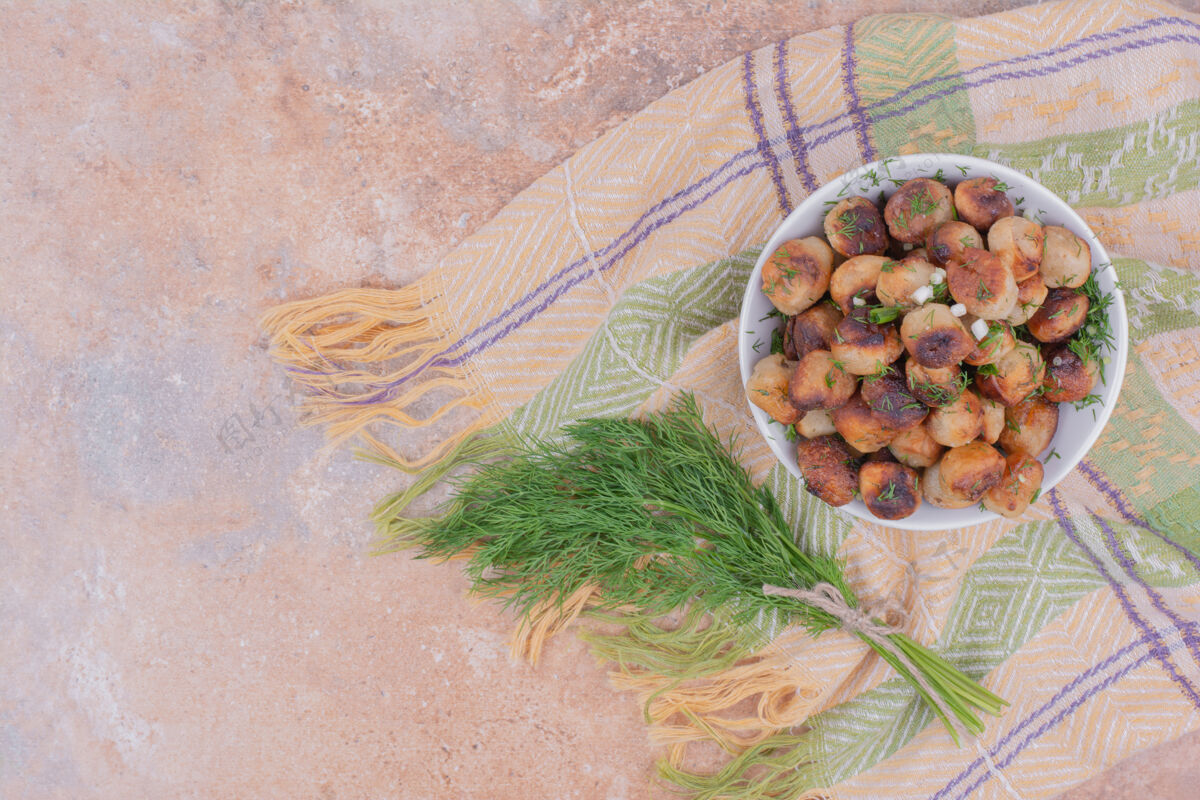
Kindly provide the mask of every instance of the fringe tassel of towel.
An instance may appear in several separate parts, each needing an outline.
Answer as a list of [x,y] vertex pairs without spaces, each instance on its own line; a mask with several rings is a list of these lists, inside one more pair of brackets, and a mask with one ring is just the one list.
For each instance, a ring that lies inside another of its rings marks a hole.
[[[384,498],[373,510],[370,518],[377,525],[378,541],[375,553],[380,554],[407,549],[415,544],[407,536],[420,522],[416,520],[404,517],[403,513],[412,503],[457,469],[499,457],[510,450],[511,438],[498,425],[484,432],[473,432],[468,436],[457,438],[451,449],[442,456],[441,460],[423,470],[408,488]],[[395,457],[376,448],[374,452],[364,450],[359,454],[368,460],[404,471],[409,471],[406,464]]]
[[[780,731],[800,725],[815,711],[824,692],[822,687],[813,683],[810,675],[780,650],[770,647],[720,673],[679,685],[664,676],[626,670],[612,673],[615,687],[635,691],[644,704],[653,740],[672,746],[712,739],[731,753],[739,752]],[[753,704],[754,714],[735,716],[746,700]],[[676,764],[682,758],[682,751],[671,758]]]
[[528,617],[522,619],[510,642],[510,651],[512,656],[536,665],[547,641],[570,625],[591,606],[599,604],[598,587],[586,583],[561,602],[544,604],[534,609]]
[[779,733],[744,751],[714,773],[691,772],[668,761],[659,761],[658,778],[668,783],[671,790],[698,800],[772,800],[831,800],[831,794],[823,786],[829,778],[820,766],[818,748],[815,737],[810,732],[798,735]]
[[[686,760],[690,743],[712,741],[734,756],[804,722],[826,699],[829,688],[815,684],[812,678],[788,652],[791,639],[804,639],[808,634],[800,629],[786,631],[765,647],[748,637],[745,627],[731,625],[724,619],[689,612],[675,627],[668,627],[661,621],[630,615],[593,612],[589,617],[625,627],[617,634],[601,634],[587,629],[581,634],[598,658],[618,664],[609,675],[615,687],[638,693],[653,740],[669,747],[664,768],[677,771]],[[746,714],[748,704],[754,712]]]
[[[360,434],[368,447],[406,472],[417,472],[440,461],[462,443],[499,420],[499,415],[484,393],[470,385],[462,366],[434,363],[446,340],[435,320],[447,316],[445,300],[428,279],[398,290],[350,289],[278,306],[265,314],[259,322],[270,338],[272,355],[307,393],[302,409],[303,423],[323,426],[334,443]],[[402,457],[367,428],[374,423],[394,424],[406,428],[426,428],[460,407],[479,412],[475,420],[435,445],[431,451],[417,458]],[[454,395],[426,417],[414,416],[413,406],[432,392],[442,390]]]
[[714,773],[692,772],[667,760],[658,762],[659,778],[670,784],[672,790],[698,800],[778,800],[783,797],[792,800],[830,800],[827,790],[820,788],[827,778],[818,764],[819,754],[811,733],[800,734],[780,733],[770,737],[742,752]]

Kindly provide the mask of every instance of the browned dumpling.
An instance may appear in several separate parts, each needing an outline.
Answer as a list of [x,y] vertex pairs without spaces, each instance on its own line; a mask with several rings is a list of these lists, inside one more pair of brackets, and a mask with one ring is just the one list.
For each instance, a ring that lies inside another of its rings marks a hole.
[[964,495],[953,491],[945,484],[941,477],[942,459],[925,469],[921,485],[925,499],[933,505],[941,508],[954,509],[967,507],[974,504],[972,500]]
[[765,261],[762,270],[762,290],[775,307],[786,314],[797,314],[815,304],[828,289],[833,267],[833,254],[828,244],[819,237],[811,236],[785,242]]
[[[1003,320],[984,321],[988,329],[986,335],[981,339],[977,340],[975,349],[964,358],[965,363],[976,366],[994,363],[1004,356],[1015,347],[1016,341],[1011,325]],[[972,329],[976,318],[966,314],[963,319],[963,324],[968,330]]]
[[790,403],[801,413],[818,408],[833,409],[843,405],[854,393],[857,383],[856,378],[826,350],[815,350],[806,354],[797,364],[791,376],[788,388]]
[[938,461],[945,448],[929,435],[927,427],[923,424],[902,431],[895,436],[888,445],[888,449],[898,461],[914,468],[924,468],[932,465]]
[[985,442],[975,441],[968,444],[948,450],[940,462],[940,477],[943,486],[957,496],[965,497],[974,503],[980,501],[983,496],[1001,480],[1006,460],[995,448]]
[[900,463],[881,461],[871,461],[862,465],[859,472],[859,485],[860,495],[869,511],[880,519],[893,520],[904,518],[913,514],[921,504],[917,471]]
[[1077,289],[1065,288],[1055,288],[1050,290],[1045,300],[1040,307],[1027,322],[1028,331],[1039,341],[1049,343],[1060,342],[1075,334],[1085,323],[1090,304],[1087,295]]
[[1012,312],[1018,297],[1018,288],[1012,271],[990,252],[976,248],[967,248],[950,261],[946,268],[948,288],[954,299],[965,306],[967,312],[985,320],[1002,319]]
[[832,506],[841,506],[851,502],[858,487],[858,469],[857,460],[844,441],[832,434],[809,439],[800,439],[797,443],[797,460],[807,491]]
[[882,265],[876,288],[877,299],[885,305],[910,309],[919,305],[911,295],[921,287],[928,285],[936,267],[927,261],[910,255],[899,261],[889,260]]
[[897,431],[902,431],[921,424],[928,413],[928,408],[914,397],[908,388],[906,378],[895,368],[889,368],[879,374],[867,376],[863,379],[860,390],[864,401],[879,420]]
[[977,374],[975,382],[981,394],[1009,406],[1013,406],[1025,399],[1040,386],[1044,378],[1045,366],[1040,353],[1036,347],[1024,341],[1018,341],[1011,351],[989,367],[991,374]]
[[[838,266],[831,277],[829,289],[830,295],[842,310],[843,314],[847,314],[856,307],[876,304],[876,288],[880,272],[884,264],[890,260],[881,256],[865,255],[851,258]],[[854,302],[855,298],[859,299],[859,304]]]
[[983,501],[985,508],[1008,518],[1018,517],[1025,512],[1033,496],[1041,487],[1044,475],[1043,464],[1025,452],[1016,451],[1008,454],[1005,465],[1005,469],[1000,482],[985,495]]
[[835,427],[849,445],[863,453],[872,453],[887,445],[897,433],[895,429],[875,417],[858,392],[846,404],[833,411],[833,419]]
[[822,349],[828,350],[833,338],[833,332],[843,315],[834,305],[828,302],[820,302],[788,320],[783,339],[784,353],[790,360],[797,360],[813,350]]
[[827,214],[824,221],[824,231],[833,250],[846,257],[868,254],[882,254],[888,246],[888,239],[883,219],[877,207],[868,198],[855,196],[840,200]]
[[913,359],[908,359],[904,365],[909,389],[918,400],[929,407],[940,407],[952,402],[958,397],[964,387],[963,379],[960,367],[956,365],[943,368],[929,368],[921,365]]
[[998,182],[995,178],[985,177],[968,179],[959,183],[954,192],[954,204],[960,218],[982,231],[986,231],[1001,218],[1011,216],[1016,212],[1012,202],[1003,191],[997,190]]
[[951,403],[931,410],[925,424],[930,436],[939,443],[947,447],[959,447],[976,439],[982,433],[983,415],[982,407],[979,397],[968,389],[962,391],[957,399]]
[[800,415],[789,400],[789,382],[792,371],[792,365],[785,361],[783,354],[773,354],[757,362],[746,386],[747,397],[750,402],[762,409],[773,419],[785,425],[794,423]]
[[1049,347],[1044,354],[1046,368],[1043,397],[1053,402],[1074,402],[1082,400],[1092,392],[1099,378],[1100,371],[1098,363],[1092,358],[1084,360],[1065,343]]
[[932,262],[943,267],[953,259],[961,254],[968,248],[983,248],[983,239],[978,231],[971,225],[962,221],[952,220],[941,225],[932,232],[926,241],[926,249]]
[[804,413],[793,426],[797,433],[806,438],[815,438],[819,436],[831,435],[836,433],[836,428],[833,423],[832,412],[826,409],[815,409]]
[[943,183],[927,178],[915,178],[906,182],[888,199],[884,209],[884,217],[890,235],[894,240],[905,243],[922,243],[928,235],[940,225],[952,219],[953,209],[953,199],[949,190]]
[[1040,271],[1046,286],[1052,289],[1059,287],[1077,288],[1083,285],[1091,273],[1091,254],[1089,245],[1069,230],[1059,226],[1046,226],[1044,248]]
[[948,306],[935,303],[928,303],[907,313],[901,324],[900,333],[902,341],[913,360],[926,367],[943,368],[956,365],[975,348],[975,342],[958,317],[953,314]]
[[869,322],[869,309],[861,307],[854,309],[844,317],[835,330],[831,350],[833,357],[844,365],[845,370],[855,375],[868,375],[877,373],[885,366],[896,360],[905,349],[893,323],[877,324]]
[[1048,289],[1038,273],[1019,283],[1017,301],[1012,311],[1005,319],[1012,325],[1018,325],[1026,323],[1036,312],[1048,295]]
[[988,249],[996,255],[1013,272],[1015,280],[1020,283],[1037,274],[1041,263],[1044,238],[1044,232],[1042,226],[1035,222],[1019,216],[1007,216],[996,221],[987,232]]
[[1048,448],[1057,430],[1059,418],[1059,405],[1038,396],[1034,396],[1006,409],[1006,425],[999,438],[999,444],[1008,452],[1022,451],[1037,456]]
[[981,440],[995,445],[1004,429],[1006,419],[1005,414],[1006,407],[1002,404],[985,397],[981,397],[982,416],[983,424],[980,436]]

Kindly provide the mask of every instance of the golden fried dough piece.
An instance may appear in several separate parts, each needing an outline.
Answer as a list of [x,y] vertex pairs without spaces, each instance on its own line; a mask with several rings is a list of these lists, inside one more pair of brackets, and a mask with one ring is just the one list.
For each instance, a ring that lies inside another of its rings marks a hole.
[[862,465],[859,471],[859,492],[866,506],[876,517],[886,520],[896,520],[911,516],[921,505],[921,496],[918,486],[919,479],[916,470],[899,463],[883,461],[871,461]]
[[888,247],[888,238],[883,218],[875,204],[865,197],[854,196],[840,200],[827,214],[824,221],[824,231],[831,247],[842,256],[873,255],[882,254]]
[[941,225],[951,220],[953,213],[953,199],[950,191],[943,183],[927,178],[915,178],[906,182],[886,201],[883,218],[887,224],[889,234],[894,240],[904,243],[923,243],[928,235]]
[[954,191],[954,204],[960,218],[982,231],[986,231],[1001,218],[1011,216],[1015,213],[1015,207],[1005,193],[996,188],[999,184],[995,178],[984,177],[967,179],[958,184]]
[[785,242],[764,262],[762,270],[762,291],[777,309],[788,315],[797,314],[813,305],[822,297],[828,288],[833,268],[833,251],[820,237],[811,236]]
[[1006,425],[998,440],[1000,445],[1007,452],[1021,451],[1037,456],[1048,448],[1057,430],[1059,419],[1059,405],[1039,396],[1034,396],[1006,409]]
[[827,435],[809,439],[802,439],[797,442],[797,461],[805,482],[805,489],[831,506],[843,506],[851,501],[858,487],[858,473],[857,460],[845,443],[837,435]]

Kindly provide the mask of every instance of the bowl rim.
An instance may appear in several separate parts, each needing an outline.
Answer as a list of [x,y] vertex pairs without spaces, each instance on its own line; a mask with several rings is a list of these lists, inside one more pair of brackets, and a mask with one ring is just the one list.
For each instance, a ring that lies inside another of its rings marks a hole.
[[[897,163],[914,172],[903,180],[919,176],[932,177],[940,167],[948,186],[953,179],[943,162],[952,161],[955,168],[963,167],[963,180],[984,172],[1014,186],[1033,186],[1044,192],[1055,215],[1062,218],[1062,224],[1088,241],[1092,254],[1093,271],[1108,284],[1104,291],[1112,295],[1111,316],[1114,322],[1114,346],[1104,370],[1104,389],[1095,422],[1075,447],[1070,459],[1060,453],[1063,462],[1057,476],[1044,482],[1041,494],[1043,498],[1084,459],[1107,424],[1118,402],[1128,358],[1128,316],[1124,297],[1111,257],[1096,234],[1065,200],[1033,178],[1009,166],[974,156],[950,153],[917,153],[876,160],[857,167],[827,181],[806,197],[773,229],[755,263],[743,293],[738,321],[738,352],[743,402],[749,409],[759,433],[780,464],[793,476],[802,481],[798,468],[780,455],[778,442],[770,434],[767,426],[772,423],[766,412],[746,400],[744,388],[755,365],[764,355],[753,351],[746,335],[762,322],[752,319],[751,302],[755,295],[761,296],[761,270],[766,260],[784,241],[808,234],[786,233],[820,209],[819,220],[823,221],[825,200],[850,196],[850,187],[882,169],[889,175]],[[832,508],[863,521],[890,528],[917,531],[939,531],[982,524],[1004,518],[993,512],[970,506],[964,509],[941,509],[925,503],[921,504],[949,517],[943,522],[929,522],[915,519],[883,520],[871,514],[860,500],[856,499],[846,505]],[[889,195],[897,188],[896,184],[889,187],[879,186],[880,191]],[[1045,459],[1038,457],[1050,472]]]

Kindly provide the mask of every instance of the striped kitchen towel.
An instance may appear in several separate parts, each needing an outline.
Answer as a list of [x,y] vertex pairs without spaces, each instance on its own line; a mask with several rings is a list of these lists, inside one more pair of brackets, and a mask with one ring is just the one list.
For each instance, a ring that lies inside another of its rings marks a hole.
[[[929,15],[879,16],[801,36],[745,55],[662,98],[537,181],[416,285],[396,290],[352,289],[279,307],[265,318],[275,356],[307,390],[306,414],[338,439],[361,436],[387,463],[425,475],[382,508],[385,518],[434,484],[460,457],[496,436],[552,436],[562,424],[586,416],[634,415],[662,407],[681,390],[693,391],[712,427],[741,438],[744,464],[773,488],[804,546],[844,558],[852,588],[866,600],[894,599],[908,609],[907,629],[1013,704],[977,739],[958,749],[909,686],[847,634],[782,630],[768,648],[756,651],[719,619],[646,620],[605,612],[606,627],[595,625],[586,592],[544,611],[518,633],[516,648],[534,658],[544,638],[571,622],[613,663],[615,683],[641,695],[653,736],[665,745],[661,774],[691,797],[1036,798],[1051,797],[1131,753],[1200,727],[1200,51],[1200,19],[1159,2],[1077,0],[964,21]],[[854,520],[808,496],[773,458],[754,429],[739,379],[735,349],[738,302],[759,247],[783,216],[815,188],[865,161],[914,152],[961,152],[1002,162],[1033,176],[1078,209],[1113,255],[1130,313],[1130,356],[1119,406],[1088,458],[1020,521],[1003,520],[938,535],[908,533]]]

